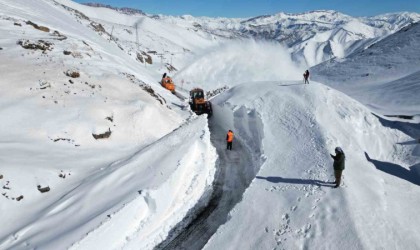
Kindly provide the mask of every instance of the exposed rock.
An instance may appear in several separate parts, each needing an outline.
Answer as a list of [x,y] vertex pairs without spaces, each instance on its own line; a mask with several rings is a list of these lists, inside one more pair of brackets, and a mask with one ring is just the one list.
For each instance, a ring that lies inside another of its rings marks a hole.
[[44,89],[52,87],[50,86],[52,85],[48,82],[44,80],[41,80],[39,81],[40,89]]
[[70,55],[73,53],[70,51],[64,50],[63,53],[65,55]]
[[150,55],[145,52],[142,52],[142,55],[146,57],[145,60],[148,64],[152,64],[153,63],[152,58]]
[[152,87],[151,86],[136,78],[134,75],[126,73],[123,73],[124,77],[125,76],[132,82],[139,85],[142,89],[148,93],[157,100],[158,100],[163,106],[165,102],[166,104],[166,100],[162,97],[156,93],[154,91]]
[[42,188],[39,184],[37,187],[37,189],[42,193],[49,192],[50,191],[50,187],[49,186],[43,187]]
[[40,26],[30,21],[27,21],[26,24],[29,25],[33,26],[34,28],[45,32],[49,32],[50,30],[49,28],[44,26]]
[[114,7],[110,5],[108,5],[97,3],[82,3],[82,4],[93,7],[99,7],[112,9],[127,15],[144,15],[144,12],[141,10],[133,8],[124,7],[120,8]]
[[80,77],[80,73],[76,70],[72,69],[68,70],[64,73],[68,76],[74,78],[78,78]]
[[91,26],[93,27],[96,32],[102,33],[106,33],[106,31],[103,26],[99,23],[91,22]]
[[53,36],[59,37],[55,39],[57,40],[61,40],[60,41],[68,39],[66,38],[68,37],[64,35],[57,31],[55,31],[52,33],[52,37]]
[[176,71],[178,70],[172,65],[168,63],[166,63],[165,66],[169,72]]
[[106,117],[105,119],[111,121],[109,122],[113,122],[113,116],[108,116],[110,117]]
[[70,142],[71,140],[72,139],[64,138],[58,138],[53,140],[54,142],[61,141],[66,141]]
[[141,63],[145,63],[144,62],[143,56],[139,53],[137,53],[137,61],[138,59]]
[[17,26],[23,26],[19,23],[15,22],[14,25]]
[[26,49],[38,50],[42,50],[44,53],[48,50],[52,50],[52,48],[53,44],[50,42],[42,40],[39,40],[36,42],[28,40],[20,40],[16,43]]
[[3,175],[0,175],[0,179],[3,179]]
[[16,200],[19,201],[23,199],[25,197],[22,195],[18,197],[17,196]]
[[92,136],[97,140],[98,139],[104,139],[109,138],[112,132],[111,131],[109,127],[109,130],[107,132],[99,134],[93,134],[92,132]]
[[206,92],[207,99],[208,98],[210,98],[224,92],[228,90],[230,88],[227,86],[223,86],[223,87],[215,89],[215,90],[210,91]]

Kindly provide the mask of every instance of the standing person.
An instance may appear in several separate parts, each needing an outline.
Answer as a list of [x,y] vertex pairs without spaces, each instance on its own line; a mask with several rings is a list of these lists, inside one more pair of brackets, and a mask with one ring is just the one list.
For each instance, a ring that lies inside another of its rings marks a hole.
[[345,155],[343,151],[340,147],[336,147],[335,150],[336,155],[335,156],[331,154],[330,155],[334,160],[333,166],[334,170],[335,180],[334,184],[337,184],[333,187],[336,188],[340,186],[342,173],[345,168]]
[[306,70],[303,75],[304,77],[304,84],[309,84],[309,79],[308,81],[309,77],[309,72],[310,71]]
[[232,144],[234,136],[234,133],[230,130],[229,130],[226,137],[227,145],[227,150],[232,150]]

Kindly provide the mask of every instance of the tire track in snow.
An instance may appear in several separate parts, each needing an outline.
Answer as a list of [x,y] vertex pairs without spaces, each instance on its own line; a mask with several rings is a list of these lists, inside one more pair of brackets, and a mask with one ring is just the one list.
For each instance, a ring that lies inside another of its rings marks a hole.
[[[243,141],[236,136],[232,151],[227,151],[226,148],[225,136],[226,130],[219,125],[215,119],[210,119],[209,124],[212,144],[216,147],[219,158],[217,165],[217,171],[213,185],[213,192],[208,203],[204,207],[202,203],[198,203],[189,216],[172,230],[167,239],[154,248],[157,249],[202,249],[217,229],[229,219],[229,213],[240,200],[241,202],[243,194],[255,177],[258,170],[262,163],[256,161],[260,159],[260,155],[252,155],[261,151],[250,153],[251,149],[245,146]],[[241,119],[246,117],[247,124],[251,126],[257,122],[258,116],[251,112],[249,116],[245,117],[243,112],[239,113],[235,111],[235,130],[242,130]],[[258,135],[259,140],[262,140],[262,135]]]

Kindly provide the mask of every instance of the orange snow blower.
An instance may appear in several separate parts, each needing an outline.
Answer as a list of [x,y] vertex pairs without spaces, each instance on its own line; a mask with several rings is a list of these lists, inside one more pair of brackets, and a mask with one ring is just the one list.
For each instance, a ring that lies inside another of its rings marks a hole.
[[164,74],[161,81],[161,85],[165,88],[172,92],[174,95],[175,91],[175,85],[172,80],[172,78],[170,78],[165,72]]
[[190,91],[190,98],[189,102],[192,112],[193,110],[196,114],[200,115],[204,113],[208,114],[209,118],[212,114],[212,107],[211,102],[206,100],[204,95],[204,91],[199,88],[195,88]]

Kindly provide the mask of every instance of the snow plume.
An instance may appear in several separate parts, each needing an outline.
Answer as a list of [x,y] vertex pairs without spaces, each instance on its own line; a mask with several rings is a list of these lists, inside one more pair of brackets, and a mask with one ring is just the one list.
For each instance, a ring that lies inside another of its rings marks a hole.
[[276,43],[249,40],[241,41],[229,42],[205,51],[198,56],[190,65],[180,71],[175,77],[177,82],[187,82],[187,88],[198,86],[205,87],[210,83],[212,88],[220,87],[225,85],[232,86],[243,82],[258,81],[283,80],[296,80],[301,79],[304,69],[292,61],[290,53],[281,45]]

